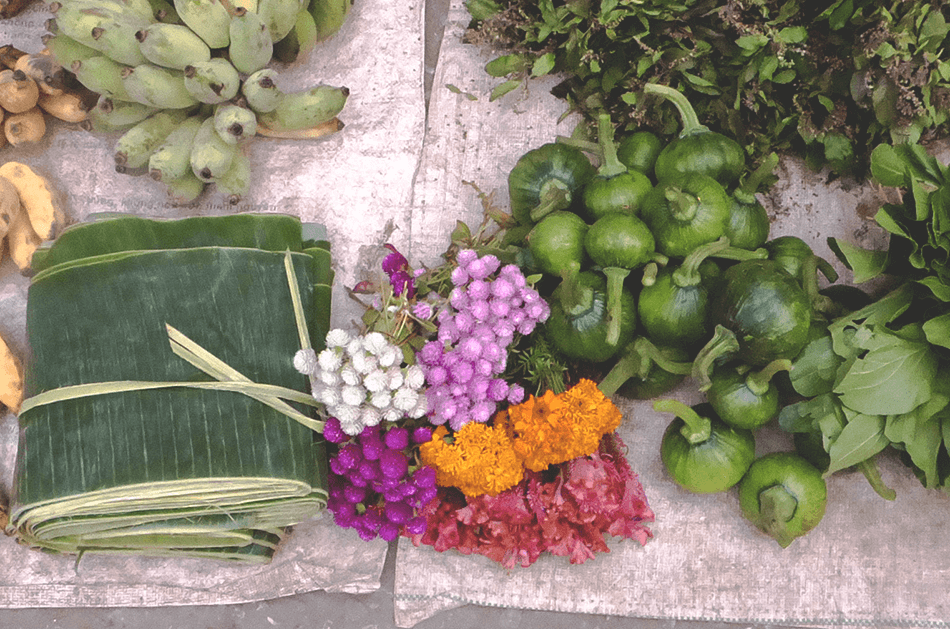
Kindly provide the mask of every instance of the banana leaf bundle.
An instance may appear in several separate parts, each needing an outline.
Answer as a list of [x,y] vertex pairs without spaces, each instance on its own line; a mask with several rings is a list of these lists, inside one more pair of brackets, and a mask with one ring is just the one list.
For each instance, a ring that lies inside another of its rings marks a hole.
[[313,339],[322,343],[329,325],[331,260],[324,232],[287,215],[241,215],[161,221],[128,216],[75,225],[36,255],[27,304],[27,328],[31,353],[27,374],[27,398],[19,415],[20,433],[9,531],[27,545],[52,552],[211,557],[249,562],[268,562],[287,528],[321,513],[327,498],[326,454],[308,380],[293,367],[293,355]]

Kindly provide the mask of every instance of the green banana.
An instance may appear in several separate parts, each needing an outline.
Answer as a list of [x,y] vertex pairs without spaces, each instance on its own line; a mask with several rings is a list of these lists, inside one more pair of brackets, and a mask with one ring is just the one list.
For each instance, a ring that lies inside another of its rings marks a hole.
[[44,35],[42,39],[43,43],[57,61],[65,68],[71,68],[75,61],[82,61],[91,57],[100,56],[100,52],[79,42],[72,38],[62,33]]
[[134,102],[115,100],[106,96],[100,96],[96,106],[87,114],[91,121],[92,130],[101,131],[113,131],[121,129],[126,130],[161,110]]
[[219,0],[174,0],[174,6],[181,21],[203,39],[211,49],[226,48],[229,44],[230,39],[229,30],[230,16],[228,11]]
[[200,179],[189,170],[185,175],[178,179],[170,181],[165,183],[168,195],[172,203],[178,205],[186,205],[191,203],[199,197],[206,187],[206,183]]
[[93,29],[91,33],[93,42],[90,46],[100,51],[107,56],[120,63],[133,66],[148,62],[135,38],[140,27],[136,24],[117,21],[110,21]]
[[131,99],[147,105],[163,109],[186,109],[198,104],[198,100],[193,97],[187,89],[184,82],[184,74],[179,71],[150,64],[144,64],[131,68],[126,68],[122,73],[122,82]]
[[285,94],[276,107],[272,112],[260,114],[259,125],[278,131],[299,130],[319,125],[332,119],[341,112],[345,104],[350,91],[345,87],[334,87],[321,85],[305,91]]
[[185,87],[194,98],[203,103],[210,104],[217,104],[230,100],[236,96],[241,85],[239,73],[228,60],[221,58],[213,58],[208,61],[196,63],[185,67],[184,72]]
[[204,120],[202,116],[195,115],[187,118],[179,124],[151,154],[148,160],[149,175],[155,180],[167,183],[180,178],[187,174],[193,174],[190,165],[190,154],[196,134]]
[[274,45],[274,58],[284,63],[293,63],[299,56],[309,54],[315,46],[318,40],[318,31],[313,16],[307,11],[299,11],[294,27],[288,35]]
[[192,171],[199,179],[205,182],[210,182],[214,179],[223,175],[229,169],[237,151],[237,145],[225,142],[215,129],[213,116],[203,121],[194,139],[190,156],[190,163]]
[[94,49],[103,51],[93,34],[93,30],[113,25],[113,23],[124,23],[136,25],[139,29],[150,23],[133,13],[129,14],[121,13],[107,3],[97,4],[89,4],[75,1],[65,4],[54,2],[50,6],[55,22],[55,30],[51,28],[51,31],[64,34],[81,43]]
[[247,74],[251,74],[263,68],[270,60],[273,54],[273,40],[269,29],[258,14],[246,10],[242,8],[237,8],[231,20],[229,28],[230,39],[229,50],[229,57],[231,62],[238,71]]
[[263,22],[269,29],[274,42],[279,42],[292,30],[296,21],[296,17],[301,8],[301,0],[258,0],[258,14]]
[[214,128],[225,142],[232,144],[236,144],[255,135],[257,130],[257,115],[249,109],[232,103],[228,103],[217,106],[214,116]]
[[257,113],[262,114],[274,111],[284,96],[277,86],[278,73],[274,69],[266,68],[254,73],[247,77],[241,88],[243,94],[249,106]]
[[153,13],[154,18],[158,21],[163,23],[176,24],[181,22],[177,12],[169,0],[149,0]]
[[134,170],[146,167],[150,156],[167,137],[185,118],[186,114],[180,110],[170,110],[158,112],[138,123],[125,132],[117,141],[114,156],[116,166],[126,170]]
[[133,100],[129,94],[122,80],[122,73],[129,68],[103,55],[99,55],[82,60],[76,60],[71,64],[70,69],[82,85],[96,93],[107,96],[116,100],[128,101]]
[[186,66],[204,61],[208,61],[211,57],[210,49],[205,42],[186,26],[174,24],[156,23],[138,31],[135,35],[142,53],[149,62],[161,66],[179,70],[183,70]]
[[310,0],[308,11],[314,19],[317,32],[317,41],[324,41],[337,33],[345,22],[353,5],[353,0]]
[[243,151],[238,150],[235,154],[230,167],[222,176],[214,179],[217,191],[227,197],[230,204],[235,205],[249,193],[251,181],[251,160]]

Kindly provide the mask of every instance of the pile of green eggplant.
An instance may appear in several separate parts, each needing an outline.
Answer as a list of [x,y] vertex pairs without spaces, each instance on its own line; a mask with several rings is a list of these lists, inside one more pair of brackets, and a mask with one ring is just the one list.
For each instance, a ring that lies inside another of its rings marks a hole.
[[838,279],[834,268],[797,237],[770,238],[770,218],[755,194],[770,182],[778,158],[773,154],[754,169],[747,168],[744,150],[735,140],[701,126],[684,95],[659,84],[648,88],[679,109],[683,131],[667,144],[646,130],[616,140],[609,114],[598,117],[597,142],[564,137],[524,153],[509,173],[510,211],[519,227],[509,230],[525,249],[524,265],[541,276],[537,284],[551,305],[551,314],[544,326],[545,340],[568,362],[597,372],[602,392],[638,399],[660,398],[689,376],[695,378],[707,401],[692,408],[670,400],[657,399],[656,409],[676,415],[663,438],[661,457],[674,482],[698,494],[725,491],[740,483],[750,484],[742,510],[753,523],[785,546],[815,526],[825,511],[825,483],[820,470],[795,453],[756,466],[754,431],[777,416],[790,392],[788,373],[793,361],[827,322],[866,301],[858,288],[830,285]]

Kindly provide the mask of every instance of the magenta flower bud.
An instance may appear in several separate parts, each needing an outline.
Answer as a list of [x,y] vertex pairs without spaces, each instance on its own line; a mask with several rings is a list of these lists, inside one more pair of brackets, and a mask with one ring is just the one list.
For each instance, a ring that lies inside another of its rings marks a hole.
[[387,542],[395,541],[399,536],[399,526],[391,522],[385,522],[380,526],[378,534],[379,538]]
[[495,378],[489,383],[488,392],[488,398],[496,402],[501,402],[507,398],[509,391],[509,385],[503,378]]
[[413,510],[410,506],[400,502],[388,502],[385,507],[384,514],[387,520],[394,524],[401,525],[407,523],[414,515]]
[[415,471],[412,475],[412,480],[418,488],[422,489],[436,486],[436,473],[435,469],[428,466],[422,466]]
[[490,315],[490,309],[487,301],[483,299],[481,300],[472,300],[468,308],[474,318],[478,321],[484,321],[488,319]]
[[467,397],[474,402],[483,400],[488,396],[489,380],[483,377],[475,377],[468,383],[467,392]]
[[343,490],[343,497],[346,502],[353,503],[361,503],[366,497],[367,492],[365,488],[348,485]]
[[452,283],[456,286],[461,286],[465,284],[469,281],[469,274],[465,268],[461,267],[456,267],[451,274],[451,279]]
[[474,370],[470,362],[460,361],[451,367],[450,368],[450,378],[452,382],[459,384],[465,384],[474,376]]
[[405,531],[411,535],[423,535],[427,529],[427,523],[425,518],[421,517],[416,517],[409,521],[405,526]]
[[512,297],[517,291],[516,286],[506,279],[500,278],[492,282],[491,289],[492,295],[497,298],[506,300]]
[[369,461],[374,461],[378,459],[385,449],[385,445],[379,437],[374,435],[373,437],[369,438],[364,437],[362,440],[362,450],[364,458]]
[[412,313],[416,318],[426,320],[430,319],[433,315],[433,306],[427,302],[417,302],[412,309]]
[[509,303],[503,299],[496,298],[489,301],[489,307],[491,315],[501,319],[507,317],[511,309]]
[[468,337],[461,341],[458,347],[458,351],[464,360],[469,362],[473,362],[478,359],[482,352],[482,344],[477,338]]
[[475,327],[475,319],[469,311],[462,311],[457,313],[454,321],[457,328],[462,335],[470,335]]
[[494,414],[496,407],[494,402],[485,400],[477,403],[472,407],[471,416],[472,414],[472,420],[481,423],[487,422]]
[[400,427],[389,429],[385,435],[384,440],[387,447],[392,450],[402,450],[409,446],[409,432],[406,428]]
[[457,342],[460,337],[459,331],[454,321],[446,321],[439,326],[437,336],[438,340],[443,343],[453,344]]
[[408,467],[408,459],[402,452],[395,450],[386,450],[381,455],[379,461],[379,467],[385,477],[396,479],[400,479],[406,474]]
[[470,299],[475,300],[485,300],[490,296],[492,291],[489,283],[482,279],[477,279],[470,282],[467,288],[467,292]]
[[510,388],[508,395],[508,400],[509,404],[520,404],[524,400],[525,394],[524,388],[517,384],[513,384]]
[[459,266],[466,266],[470,264],[478,258],[477,252],[471,249],[460,250],[457,256],[457,262]]
[[324,438],[330,443],[339,444],[348,440],[349,436],[342,429],[339,420],[335,417],[331,417],[327,419],[324,427],[323,434]]
[[468,306],[470,299],[466,291],[463,288],[457,287],[450,292],[449,299],[451,306],[457,310],[463,310]]
[[359,475],[368,481],[378,477],[379,473],[379,466],[371,461],[364,461],[357,467]]
[[361,448],[354,443],[350,443],[340,449],[336,457],[336,459],[343,470],[349,470],[355,468],[363,458]]
[[[481,358],[476,361],[475,366],[476,375],[482,378],[487,378],[494,374],[493,361],[485,358]],[[485,347],[498,347],[493,345],[490,345]]]
[[431,487],[427,487],[418,493],[418,496],[420,505],[424,507],[426,505],[433,499],[437,497],[438,491],[436,485]]
[[417,360],[421,363],[427,365],[436,365],[441,363],[443,354],[443,344],[437,341],[429,341],[424,345],[416,355]]
[[444,367],[436,365],[428,368],[425,372],[426,380],[431,384],[429,385],[437,386],[445,383],[448,377],[448,372]]
[[503,266],[498,276],[513,283],[518,288],[520,288],[526,284],[526,279],[520,268],[515,264],[510,264]]
[[[426,443],[432,440],[432,430],[427,427],[419,427],[414,429],[412,435],[412,439],[413,443],[418,444]],[[419,468],[422,469],[429,469],[427,468]]]

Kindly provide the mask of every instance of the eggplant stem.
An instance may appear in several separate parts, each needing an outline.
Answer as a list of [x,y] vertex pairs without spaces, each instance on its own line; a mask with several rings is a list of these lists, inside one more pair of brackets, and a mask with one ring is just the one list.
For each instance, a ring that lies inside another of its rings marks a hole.
[[674,219],[678,221],[687,222],[691,221],[697,214],[700,203],[699,199],[694,195],[686,192],[677,186],[671,185],[665,189],[665,197],[669,204],[670,213]]
[[680,432],[690,444],[697,445],[709,439],[712,431],[711,420],[698,414],[692,407],[680,401],[672,399],[663,399],[654,401],[653,407],[655,411],[672,413],[685,423]]
[[769,363],[759,371],[749,373],[745,380],[746,387],[756,395],[760,396],[764,395],[768,392],[772,378],[780,371],[790,371],[792,367],[792,361],[788,359],[776,359]]
[[641,282],[643,286],[653,286],[655,283],[659,269],[657,262],[651,262],[646,264],[643,271]]
[[692,376],[699,384],[699,391],[707,391],[711,386],[712,382],[710,376],[718,359],[733,354],[739,350],[739,345],[735,333],[721,325],[717,325],[712,338],[707,343],[698,353],[693,363]]
[[699,246],[686,256],[680,266],[672,272],[672,280],[679,287],[683,288],[693,286],[700,284],[702,277],[699,271],[699,266],[707,257],[715,255],[719,252],[723,251],[729,247],[729,239],[722,236],[719,240]]
[[570,206],[572,199],[572,193],[568,186],[562,181],[558,179],[553,179],[546,182],[542,185],[540,196],[540,203],[530,211],[530,217],[533,222],[537,222],[552,212],[566,209]]
[[616,346],[620,338],[622,313],[621,303],[624,281],[629,274],[631,270],[619,267],[605,267],[603,271],[607,278],[607,314],[608,318],[606,344]]
[[788,546],[795,539],[787,531],[786,524],[793,518],[798,505],[797,499],[789,493],[787,489],[781,485],[774,485],[761,491],[758,496],[759,506],[759,512],[757,520],[761,528],[777,541],[783,548]]
[[555,140],[557,144],[562,144],[576,148],[582,151],[596,155],[599,159],[603,159],[600,145],[596,142],[570,137],[558,135]]
[[696,134],[709,132],[708,128],[700,123],[697,114],[687,98],[682,93],[675,89],[668,86],[650,83],[644,86],[644,92],[648,94],[652,94],[660,96],[669,101],[676,107],[679,113],[683,127],[683,129],[680,134],[681,138]]
[[608,179],[627,172],[627,167],[620,162],[617,153],[617,148],[614,139],[614,126],[608,113],[600,113],[598,116],[598,143],[600,148],[603,161],[598,170],[598,174],[603,177]]
[[754,200],[754,195],[758,192],[764,180],[773,173],[779,161],[778,155],[773,152],[766,157],[741,185],[735,192],[737,197],[740,192],[746,195],[750,195]]
[[637,351],[636,341],[627,346],[621,355],[608,372],[600,381],[597,386],[605,397],[612,397],[626,381],[634,377],[646,378],[652,365],[649,359]]

